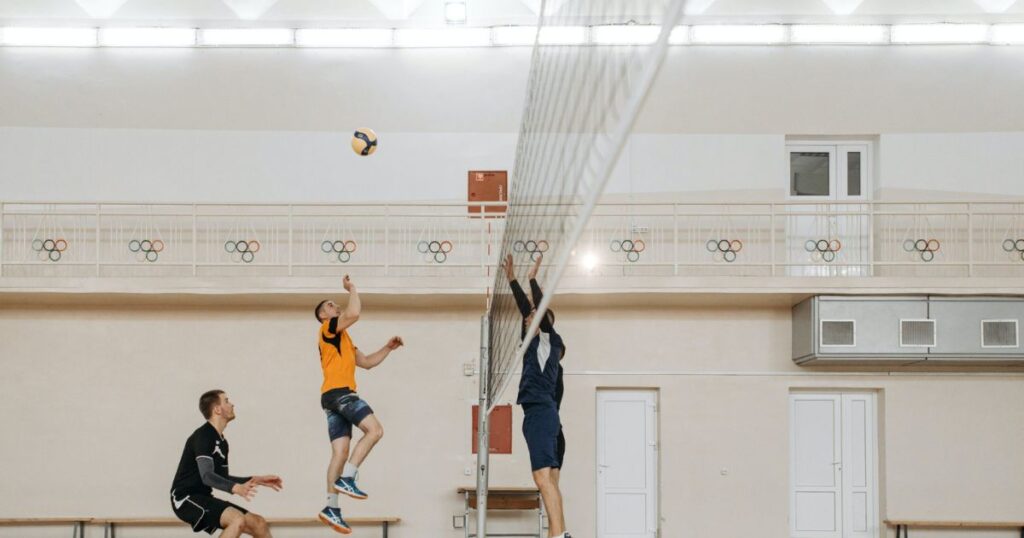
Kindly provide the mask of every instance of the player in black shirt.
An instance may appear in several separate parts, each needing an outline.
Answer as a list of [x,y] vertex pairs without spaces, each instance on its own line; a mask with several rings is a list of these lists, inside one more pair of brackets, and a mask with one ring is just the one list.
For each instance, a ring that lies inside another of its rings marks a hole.
[[245,533],[257,538],[270,538],[271,534],[264,518],[229,502],[212,496],[213,489],[235,494],[249,501],[254,498],[257,486],[268,487],[278,491],[283,487],[282,479],[272,475],[247,477],[237,477],[229,474],[228,458],[229,446],[222,434],[229,422],[235,418],[234,406],[222,390],[213,390],[202,394],[199,403],[200,410],[207,422],[194,431],[186,442],[171,489],[171,502],[174,513],[180,519],[191,526],[194,532],[205,532],[212,534],[219,529],[224,529],[219,538],[236,538]]
[[529,452],[533,478],[541,494],[549,519],[549,537],[554,538],[571,538],[565,527],[562,499],[558,481],[562,460],[559,450],[559,439],[564,447],[558,408],[560,403],[561,367],[560,362],[564,354],[565,347],[560,336],[554,329],[554,313],[547,311],[539,324],[539,333],[525,334],[531,323],[542,293],[534,278],[541,262],[541,257],[537,258],[529,274],[531,287],[536,302],[532,305],[516,279],[512,255],[508,255],[505,261],[504,269],[518,307],[524,319],[521,336],[528,346],[523,356],[522,373],[516,402],[523,407],[524,419],[522,428]]

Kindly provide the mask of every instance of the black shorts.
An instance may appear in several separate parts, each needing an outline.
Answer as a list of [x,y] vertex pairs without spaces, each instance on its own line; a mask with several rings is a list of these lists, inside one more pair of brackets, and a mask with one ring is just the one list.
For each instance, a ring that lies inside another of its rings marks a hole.
[[177,498],[172,492],[171,498],[172,508],[176,516],[191,527],[194,532],[205,532],[211,535],[221,528],[221,515],[227,508],[233,508],[247,515],[247,510],[222,499],[206,495],[192,494]]
[[330,441],[345,437],[351,438],[353,426],[357,426],[368,416],[373,414],[373,410],[366,401],[361,399],[356,393],[345,390],[331,390],[321,396],[321,403],[326,415]]
[[560,424],[558,412],[554,404],[538,403],[523,403],[524,417],[522,430],[528,446],[532,470],[534,471],[545,468],[560,468],[561,464],[558,457],[558,443]]

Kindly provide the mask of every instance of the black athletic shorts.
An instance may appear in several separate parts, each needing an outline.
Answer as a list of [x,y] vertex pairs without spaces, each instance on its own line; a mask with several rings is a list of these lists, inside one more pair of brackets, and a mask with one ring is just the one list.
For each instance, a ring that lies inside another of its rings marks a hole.
[[247,510],[227,501],[211,496],[195,494],[178,497],[172,492],[171,498],[172,508],[176,516],[191,527],[194,532],[205,532],[211,535],[221,528],[221,515],[228,508],[234,508],[244,514],[248,514]]

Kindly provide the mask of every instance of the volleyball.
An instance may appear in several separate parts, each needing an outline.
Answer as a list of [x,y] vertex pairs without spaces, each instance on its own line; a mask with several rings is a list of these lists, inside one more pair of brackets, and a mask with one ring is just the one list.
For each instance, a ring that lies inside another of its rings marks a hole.
[[362,156],[367,156],[373,154],[376,149],[378,141],[376,133],[372,129],[366,128],[360,128],[354,131],[351,143],[352,148],[355,153]]

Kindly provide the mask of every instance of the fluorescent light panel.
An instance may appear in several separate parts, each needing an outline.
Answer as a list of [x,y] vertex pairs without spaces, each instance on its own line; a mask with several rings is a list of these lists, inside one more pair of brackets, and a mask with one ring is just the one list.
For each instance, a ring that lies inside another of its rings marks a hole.
[[[425,29],[358,28],[314,29],[256,28],[214,29],[170,28],[62,28],[10,27],[0,28],[0,45],[52,47],[178,47],[201,46],[276,46],[365,48],[384,47],[452,47],[531,46],[537,41],[545,45],[634,45],[654,43],[661,28],[651,25],[601,25],[592,27],[578,26],[544,27],[538,39],[536,26],[511,26],[484,28],[450,27]],[[1024,44],[1024,23],[989,24],[937,24],[869,25],[717,25],[677,26],[669,36],[671,45],[749,45],[888,44],[919,45],[954,44]]]
[[891,27],[891,42],[899,44],[966,44],[983,43],[988,41],[990,26],[982,24],[955,24],[944,23],[940,24],[917,24],[895,25]]
[[302,29],[296,30],[296,45],[303,47],[328,47],[361,48],[390,47],[394,45],[394,29],[388,29],[365,28],[366,29]]
[[110,47],[191,47],[196,45],[196,30],[191,28],[100,28],[99,33],[99,45]]
[[1006,44],[1019,45],[1024,44],[1024,24],[997,24],[992,26],[991,42],[994,44]]
[[395,30],[395,46],[402,47],[418,48],[425,47],[482,47],[491,45],[491,33],[489,28],[447,28],[425,29],[408,29],[404,28]]
[[199,34],[199,44],[207,46],[286,46],[294,44],[295,31],[291,29],[275,28],[239,28],[235,29],[200,29]]
[[540,32],[538,43],[545,45],[579,45],[586,44],[588,40],[587,36],[588,28],[581,26],[553,26],[551,27],[543,27]]
[[690,44],[690,27],[686,26],[678,26],[674,28],[669,37],[669,45],[683,45]]
[[66,47],[92,47],[97,45],[97,28],[44,28],[22,27],[5,27],[0,32],[3,45],[12,46]]
[[787,27],[783,25],[698,25],[691,28],[691,41],[695,44],[778,44],[785,43],[787,39]]
[[537,27],[527,26],[499,26],[491,29],[493,44],[499,46],[531,46],[535,43],[538,31]]
[[604,26],[596,26],[591,29],[591,42],[595,44],[606,45],[634,45],[651,44],[656,41],[660,33],[661,27],[649,25],[608,25]]
[[796,44],[885,44],[889,42],[889,34],[887,26],[877,25],[793,25],[790,29],[790,42]]

